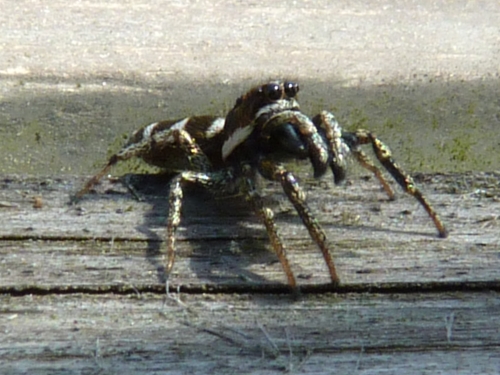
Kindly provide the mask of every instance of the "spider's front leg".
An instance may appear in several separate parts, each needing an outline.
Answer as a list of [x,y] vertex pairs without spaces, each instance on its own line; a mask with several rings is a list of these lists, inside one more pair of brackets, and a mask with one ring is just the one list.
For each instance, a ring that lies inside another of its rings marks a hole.
[[443,238],[447,237],[448,233],[438,214],[433,208],[420,190],[415,184],[413,178],[405,172],[395,161],[389,148],[383,143],[372,133],[368,131],[360,129],[354,132],[347,132],[342,130],[332,113],[325,111],[313,118],[313,122],[327,142],[332,155],[331,162],[331,167],[334,174],[335,182],[340,182],[336,174],[336,170],[340,170],[344,173],[344,160],[349,154],[353,154],[358,162],[365,168],[372,172],[382,185],[390,200],[394,200],[395,196],[394,192],[382,174],[379,168],[376,167],[371,160],[360,148],[360,145],[371,144],[377,158],[384,167],[407,193],[415,197],[424,208],[433,221],[439,233],[439,236]]
[[360,129],[354,132],[349,132],[344,135],[349,137],[355,145],[371,144],[377,158],[384,167],[407,193],[415,197],[424,208],[433,221],[439,233],[439,237],[444,238],[448,237],[448,231],[437,213],[420,190],[416,185],[412,177],[403,170],[396,162],[393,158],[390,149],[372,133],[368,131]]
[[334,284],[338,284],[340,280],[337,274],[334,262],[328,248],[326,236],[323,230],[317,220],[312,214],[306,202],[305,195],[292,173],[286,170],[281,164],[277,164],[270,160],[262,159],[259,164],[259,172],[266,178],[271,180],[280,182],[285,193],[294,206],[310,235],[320,249],[328,269],[331,279]]
[[385,178],[380,170],[364,152],[357,146],[357,141],[352,141],[350,133],[344,132],[337,121],[334,115],[330,112],[322,111],[319,115],[315,116],[312,120],[318,130],[324,137],[328,145],[331,155],[330,166],[334,176],[334,182],[337,184],[341,183],[346,177],[346,159],[352,153],[360,165],[374,174],[379,181],[390,200],[395,200],[395,193]]

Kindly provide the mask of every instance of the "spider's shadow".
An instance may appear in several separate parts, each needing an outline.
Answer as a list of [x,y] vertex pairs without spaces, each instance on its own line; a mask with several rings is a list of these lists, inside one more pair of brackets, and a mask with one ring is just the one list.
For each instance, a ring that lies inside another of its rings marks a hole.
[[[242,197],[216,199],[207,189],[191,184],[186,184],[183,189],[184,196],[181,215],[181,221],[176,238],[176,249],[189,249],[189,255],[178,253],[178,259],[183,256],[189,258],[189,270],[193,272],[199,280],[219,285],[223,284],[230,285],[245,283],[251,286],[262,284],[269,284],[270,281],[248,270],[248,266],[258,264],[269,264],[278,262],[276,255],[269,247],[269,241],[264,227]],[[166,280],[164,257],[166,253],[166,233],[168,209],[169,186],[173,175],[161,174],[129,174],[124,177],[125,184],[132,188],[145,203],[151,206],[144,216],[143,222],[137,225],[136,229],[148,238],[146,258],[156,269],[158,282],[164,284]],[[367,230],[381,232],[393,233],[394,229],[378,228],[364,225],[348,226],[336,224],[325,224],[325,228],[332,227],[336,228],[340,227],[365,234]],[[296,217],[291,218],[278,213],[281,222],[296,221]],[[395,230],[402,233],[427,236],[431,234]],[[174,264],[173,274],[176,273]]]
[[[194,272],[198,278],[219,284],[226,282],[232,283],[238,278],[256,284],[269,282],[262,277],[247,270],[247,266],[256,263],[272,263],[277,261],[275,254],[266,247],[267,235],[262,225],[248,226],[249,222],[259,222],[242,197],[236,197],[224,199],[216,199],[207,189],[191,184],[187,184],[182,187],[184,196],[181,215],[181,221],[177,234],[177,247],[179,247],[180,237],[187,237],[190,250],[189,261],[190,270]],[[169,185],[173,175],[159,174],[133,175],[127,175],[126,180],[141,198],[145,202],[151,205],[151,209],[145,214],[143,223],[137,226],[137,230],[149,238],[146,253],[147,260],[157,269],[158,281],[163,284],[166,280],[165,265],[161,257],[166,251],[165,245],[168,210]],[[237,247],[251,247],[251,251],[234,254],[235,241]],[[204,233],[196,233],[197,229]],[[159,231],[151,230],[158,227]],[[242,241],[237,239],[244,237]],[[173,272],[175,275],[175,263]]]

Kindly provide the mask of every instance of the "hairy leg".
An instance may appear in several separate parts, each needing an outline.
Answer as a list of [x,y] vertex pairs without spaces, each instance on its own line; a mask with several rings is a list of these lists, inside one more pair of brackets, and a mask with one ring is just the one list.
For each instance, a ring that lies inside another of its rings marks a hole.
[[334,262],[326,243],[327,242],[326,235],[316,219],[312,214],[305,200],[305,194],[292,174],[285,169],[282,165],[276,164],[271,161],[266,160],[262,160],[259,166],[259,170],[263,176],[269,179],[280,182],[285,193],[294,206],[310,235],[320,249],[330,274],[332,282],[336,284],[340,282],[339,278],[337,274]]
[[396,162],[393,158],[390,149],[383,143],[372,133],[365,130],[357,130],[354,134],[360,145],[365,144],[371,144],[377,158],[380,162],[406,192],[416,198],[426,211],[433,221],[442,239],[448,236],[448,232],[437,213],[420,190],[416,185],[412,177],[403,170]]

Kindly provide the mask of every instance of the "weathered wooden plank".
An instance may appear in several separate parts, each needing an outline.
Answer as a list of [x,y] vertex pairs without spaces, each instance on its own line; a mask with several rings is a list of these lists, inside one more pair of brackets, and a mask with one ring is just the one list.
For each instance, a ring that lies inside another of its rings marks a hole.
[[[0,287],[17,289],[38,287],[73,288],[105,288],[113,285],[140,288],[163,284],[163,239],[167,209],[165,182],[159,178],[143,177],[137,180],[148,187],[142,191],[144,202],[135,201],[121,184],[105,182],[98,188],[99,195],[92,194],[75,206],[67,205],[69,194],[81,187],[82,179],[42,179],[8,176],[3,178],[0,200],[2,204],[0,222]],[[450,238],[438,239],[435,229],[423,210],[411,197],[402,195],[396,202],[387,202],[374,181],[356,178],[347,186],[335,188],[329,183],[306,182],[310,204],[327,233],[344,285],[448,283],[496,283],[500,281],[500,259],[498,255],[500,236],[498,173],[454,176],[423,176],[421,184],[451,230]],[[240,199],[215,201],[204,191],[190,190],[187,194],[183,220],[179,231],[178,258],[170,281],[172,286],[263,286],[286,282],[284,276],[274,254],[269,249],[265,230]],[[302,285],[328,284],[328,276],[322,259],[290,205],[276,186],[267,184],[264,188],[273,207],[295,271]],[[33,208],[32,198],[40,196],[43,208]]]
[[[5,176],[0,184],[0,288],[4,294],[0,298],[0,372],[49,374],[142,372],[149,373],[299,373],[418,374],[426,372],[447,374],[496,373],[500,367],[499,258],[498,212],[500,207],[498,173],[451,176],[420,176],[421,185],[452,230],[449,239],[440,240],[425,213],[409,196],[387,203],[374,182],[354,177],[348,186],[340,187],[304,181],[312,208],[327,231],[344,283],[338,294],[317,294],[328,281],[322,258],[278,188],[268,185],[263,187],[273,208],[301,285],[307,286],[299,299],[273,292],[287,290],[279,262],[269,249],[264,229],[238,199],[215,201],[198,189],[187,192],[176,267],[170,280],[171,290],[181,286],[181,294],[164,295],[162,250],[166,213],[165,182],[152,177],[142,178],[144,202],[134,200],[122,185],[104,181],[94,193],[76,206],[67,206],[68,195],[82,185],[81,178],[46,179]],[[204,294],[205,290],[261,293]]]
[[375,294],[309,295],[295,301],[286,295],[173,295],[165,299],[161,295],[141,294],[125,296],[111,295],[52,295],[48,296],[0,297],[0,371],[7,374],[28,373],[47,374],[139,372],[161,374],[223,374],[235,373],[274,374],[287,372],[327,374],[333,373],[350,374],[417,374],[428,373],[451,374],[497,374],[500,367],[500,300],[496,292],[471,293],[380,295]]

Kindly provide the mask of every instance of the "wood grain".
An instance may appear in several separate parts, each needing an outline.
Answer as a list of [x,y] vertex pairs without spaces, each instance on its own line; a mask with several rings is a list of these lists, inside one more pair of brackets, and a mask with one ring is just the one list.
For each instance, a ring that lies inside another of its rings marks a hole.
[[69,196],[83,184],[83,178],[3,176],[0,180],[0,360],[1,373],[116,373],[120,372],[173,373],[366,373],[419,374],[425,372],[450,374],[495,373],[500,369],[500,320],[498,292],[500,288],[500,192],[498,172],[454,175],[420,175],[417,180],[450,229],[450,238],[441,239],[423,209],[413,199],[400,193],[397,201],[388,202],[373,179],[353,176],[346,186],[336,187],[329,181],[302,180],[312,209],[326,230],[343,284],[336,289],[328,284],[328,275],[320,255],[288,202],[275,184],[261,183],[268,203],[273,209],[303,293],[296,299],[287,292],[284,274],[269,247],[264,229],[238,197],[215,201],[204,191],[187,188],[178,245],[178,256],[166,295],[163,268],[163,241],[166,217],[166,182],[161,176],[132,176],[131,180],[144,201],[136,201],[119,181],[104,181],[77,205],[68,205]]

